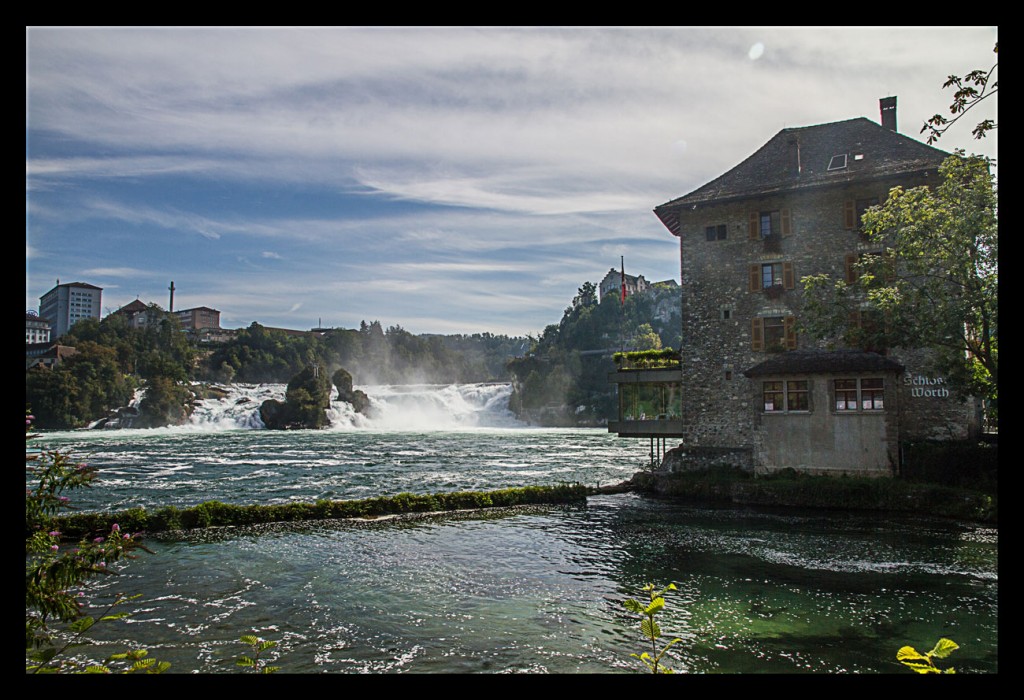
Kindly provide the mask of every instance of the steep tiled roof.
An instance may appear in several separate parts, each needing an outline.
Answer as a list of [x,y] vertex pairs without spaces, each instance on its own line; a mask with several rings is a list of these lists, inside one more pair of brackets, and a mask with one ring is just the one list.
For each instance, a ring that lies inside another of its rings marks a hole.
[[[861,117],[838,122],[804,127],[783,129],[753,154],[729,171],[688,194],[658,206],[653,210],[673,233],[678,234],[677,210],[681,207],[690,207],[705,203],[744,198],[880,178],[898,174],[936,169],[949,154],[884,127],[866,118]],[[833,156],[846,156],[846,167],[829,169]]]
[[138,298],[116,310],[115,313],[119,313],[132,314],[147,310],[147,305]]
[[778,354],[744,371],[744,376],[751,377],[772,375],[858,372],[902,372],[903,366],[893,359],[870,352],[852,351],[796,350]]

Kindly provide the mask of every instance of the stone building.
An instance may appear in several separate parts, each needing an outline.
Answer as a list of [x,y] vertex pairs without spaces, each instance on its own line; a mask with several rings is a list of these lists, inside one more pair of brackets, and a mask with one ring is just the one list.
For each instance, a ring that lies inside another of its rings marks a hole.
[[[757,151],[723,175],[688,194],[655,207],[654,212],[680,244],[681,266],[682,343],[679,369],[666,371],[662,379],[647,371],[648,390],[679,375],[682,419],[664,425],[611,423],[608,429],[622,436],[681,438],[681,444],[665,456],[665,468],[684,468],[726,463],[763,473],[788,467],[808,472],[889,475],[898,472],[900,441],[927,438],[964,438],[978,428],[976,402],[954,395],[943,378],[927,374],[927,350],[888,349],[879,353],[853,348],[836,350],[800,333],[803,276],[825,273],[837,278],[849,278],[852,261],[881,249],[859,231],[860,216],[869,206],[885,201],[892,186],[913,187],[937,182],[937,168],[948,154],[896,132],[895,97],[881,100],[882,125],[863,118],[782,130]],[[620,371],[611,376],[624,389],[627,373]]]
[[642,275],[636,276],[625,274],[620,270],[610,268],[598,286],[600,300],[609,295],[619,298],[622,292],[622,286],[625,285],[627,297],[644,293],[650,289],[652,285]]

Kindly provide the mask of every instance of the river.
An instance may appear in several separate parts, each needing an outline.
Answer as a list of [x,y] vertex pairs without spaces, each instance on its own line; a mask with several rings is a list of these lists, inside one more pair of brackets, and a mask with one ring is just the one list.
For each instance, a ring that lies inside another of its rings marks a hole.
[[[434,518],[217,529],[146,541],[151,549],[99,584],[97,604],[121,592],[142,595],[128,604],[132,618],[95,626],[80,656],[95,658],[135,645],[172,664],[170,673],[235,673],[243,633],[278,641],[266,658],[288,673],[631,673],[643,670],[631,654],[649,650],[623,600],[642,597],[645,583],[674,584],[659,620],[664,634],[681,638],[666,661],[675,671],[700,674],[836,673],[910,673],[894,657],[903,644],[926,652],[942,636],[961,645],[943,664],[963,673],[997,673],[998,591],[996,528],[975,523],[870,513],[801,511],[687,505],[624,494],[590,497],[585,507],[536,508],[518,512],[451,514]],[[606,484],[625,481],[648,459],[647,442],[624,439],[593,429],[539,429],[519,424],[507,411],[508,385],[363,386],[376,408],[372,418],[353,414],[344,403],[331,407],[331,428],[319,431],[264,431],[255,410],[261,400],[283,395],[283,385],[233,386],[226,400],[202,402],[189,426],[150,430],[101,430],[44,433],[37,446],[68,451],[99,469],[100,483],[73,498],[85,510],[194,505],[207,500],[260,504],[565,483]]]

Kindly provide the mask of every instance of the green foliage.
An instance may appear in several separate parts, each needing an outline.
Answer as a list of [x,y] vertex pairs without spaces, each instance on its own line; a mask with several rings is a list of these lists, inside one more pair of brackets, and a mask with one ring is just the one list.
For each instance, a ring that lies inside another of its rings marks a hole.
[[896,658],[907,667],[920,674],[940,673],[955,674],[955,669],[951,667],[940,669],[935,665],[934,658],[945,659],[960,646],[948,638],[941,638],[929,653],[922,654],[910,646],[904,646],[898,650]]
[[[933,144],[956,122],[975,106],[998,91],[998,82],[994,78],[998,65],[998,61],[988,70],[976,69],[965,74],[962,78],[954,74],[949,76],[942,88],[956,87],[954,97],[949,109],[952,119],[936,114],[927,120],[922,127],[920,133],[928,132],[927,144]],[[992,119],[983,119],[971,132],[976,139],[984,138],[988,131],[998,128]],[[998,54],[998,43],[996,43],[992,52]]]
[[[105,536],[82,539],[76,547],[62,546],[65,535],[56,526],[59,514],[71,508],[68,492],[89,486],[96,477],[96,470],[84,464],[74,463],[67,454],[43,451],[38,460],[26,464],[28,486],[25,499],[26,555],[26,670],[31,673],[75,672],[108,673],[118,669],[128,672],[162,672],[168,665],[145,658],[147,652],[140,650],[110,657],[103,663],[84,667],[64,656],[96,622],[120,620],[126,613],[111,613],[112,609],[126,599],[119,595],[98,618],[84,614],[90,579],[117,575],[113,564],[121,560],[134,558],[137,549],[147,550],[134,535],[124,532],[116,522],[110,525]],[[31,423],[32,415],[26,421],[27,428]]]
[[243,668],[251,669],[253,672],[265,674],[275,673],[280,667],[267,665],[265,661],[261,661],[260,657],[262,653],[277,646],[277,642],[263,639],[253,635],[244,635],[240,638],[240,642],[248,646],[251,650],[252,656],[244,655],[240,656],[236,661],[236,665]]
[[536,504],[570,504],[583,502],[593,492],[588,487],[578,484],[561,484],[552,486],[536,486],[512,488],[486,492],[458,492],[431,494],[400,493],[390,497],[378,497],[353,501],[333,501],[321,499],[313,503],[293,503],[269,505],[240,505],[209,501],[187,509],[164,507],[147,516],[143,509],[114,513],[73,514],[57,518],[55,523],[66,535],[83,536],[108,529],[112,523],[128,519],[136,523],[146,523],[146,532],[224,526],[239,526],[320,519],[373,517],[406,513],[423,513]]
[[633,369],[638,370],[672,368],[680,367],[680,354],[670,347],[626,352],[618,352],[613,355],[613,361],[620,370],[628,370]]
[[191,412],[193,395],[187,387],[178,384],[172,379],[162,376],[155,376],[147,382],[145,395],[139,405],[139,415],[132,427],[158,427],[168,425],[180,425],[186,421]]
[[638,659],[654,674],[662,673],[666,674],[675,673],[672,669],[661,663],[663,657],[671,647],[682,640],[678,638],[673,638],[658,649],[658,641],[662,635],[661,630],[656,618],[665,608],[664,594],[671,590],[677,590],[675,585],[671,583],[660,591],[652,584],[648,584],[642,589],[648,594],[649,602],[644,603],[631,598],[624,601],[624,608],[640,617],[641,625],[641,633],[645,639],[649,641],[651,646],[650,652],[645,651],[640,654],[631,654],[631,657]]
[[[804,330],[821,339],[846,338],[846,344],[863,347],[928,348],[933,352],[932,369],[963,395],[995,399],[998,382],[998,245],[997,192],[987,159],[957,153],[947,158],[939,168],[939,183],[936,187],[893,188],[885,204],[871,208],[863,215],[863,229],[870,239],[884,246],[884,253],[865,257],[858,266],[859,278],[854,285],[822,275],[804,278]],[[870,322],[857,327],[850,324],[853,310]]]

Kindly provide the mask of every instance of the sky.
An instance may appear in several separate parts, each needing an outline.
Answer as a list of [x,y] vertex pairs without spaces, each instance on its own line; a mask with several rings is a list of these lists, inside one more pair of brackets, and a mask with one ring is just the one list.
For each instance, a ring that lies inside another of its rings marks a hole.
[[[898,131],[923,142],[922,123],[935,112],[947,113],[954,89],[942,87],[948,76],[993,66],[997,27],[632,27],[26,28],[26,310],[38,310],[40,297],[59,283],[84,282],[101,287],[103,315],[137,299],[167,308],[173,280],[175,311],[204,305],[221,311],[221,327],[352,328],[374,320],[415,333],[537,335],[560,318],[584,281],[598,284],[611,268],[654,281],[679,278],[679,243],[652,214],[655,206],[688,193],[737,165],[782,129],[864,117],[879,122],[879,98],[896,95]],[[935,146],[996,157],[998,130],[976,141],[970,131],[981,118],[996,118],[998,93],[951,128]]]

